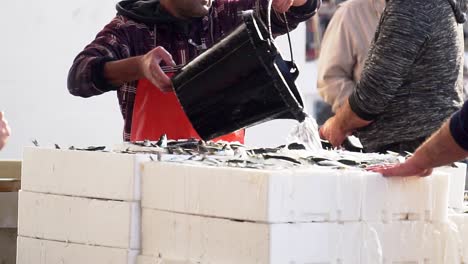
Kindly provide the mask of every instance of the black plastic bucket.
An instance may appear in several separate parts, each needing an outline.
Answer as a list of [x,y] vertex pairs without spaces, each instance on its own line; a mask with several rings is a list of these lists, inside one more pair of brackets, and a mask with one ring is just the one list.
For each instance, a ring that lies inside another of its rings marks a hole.
[[268,32],[264,24],[251,12],[243,12],[243,23],[218,43],[181,69],[179,73],[172,79],[174,88],[180,103],[193,126],[203,140],[208,140],[251,126],[274,119],[295,119],[301,122],[305,117],[303,110],[303,102],[294,82],[299,72],[293,62],[284,61],[274,45],[270,40]]

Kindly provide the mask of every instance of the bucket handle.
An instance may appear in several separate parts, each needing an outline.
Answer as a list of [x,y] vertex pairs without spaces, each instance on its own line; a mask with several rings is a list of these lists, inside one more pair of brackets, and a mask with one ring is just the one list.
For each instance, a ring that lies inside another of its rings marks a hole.
[[287,36],[289,45],[291,61],[291,67],[290,72],[296,79],[299,73],[299,72],[294,60],[292,45],[290,34],[290,31],[286,15],[287,14],[283,13],[285,23],[287,31]]
[[[289,23],[288,25],[287,17],[285,13],[283,13],[283,17],[285,22],[287,33],[288,40],[290,52],[291,61],[289,66],[291,66],[290,69],[291,74],[297,78],[298,74],[299,74],[298,69],[295,63],[293,53],[292,44],[290,34]],[[270,37],[270,41],[274,43],[274,37],[273,39],[271,16],[272,6],[273,0],[269,0],[268,4],[267,15],[268,25],[268,29]]]

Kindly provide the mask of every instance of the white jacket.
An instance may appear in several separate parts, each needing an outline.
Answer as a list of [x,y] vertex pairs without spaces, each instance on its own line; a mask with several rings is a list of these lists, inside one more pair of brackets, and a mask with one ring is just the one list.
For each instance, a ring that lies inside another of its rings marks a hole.
[[351,93],[359,80],[370,45],[375,33],[380,17],[385,6],[385,0],[349,0],[339,5],[339,6],[328,25],[322,41],[320,55],[318,61],[318,83],[317,85],[319,93],[324,100],[331,105],[334,113],[340,107],[343,102]]

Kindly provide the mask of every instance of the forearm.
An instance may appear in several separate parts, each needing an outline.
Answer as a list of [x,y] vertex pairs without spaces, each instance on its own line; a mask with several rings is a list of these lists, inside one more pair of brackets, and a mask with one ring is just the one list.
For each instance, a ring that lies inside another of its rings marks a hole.
[[141,61],[143,56],[136,56],[138,57],[133,57],[121,60],[107,62],[104,67],[104,78],[110,83],[115,86],[119,86],[125,83],[141,79],[143,77],[143,73],[141,65]]
[[339,108],[335,116],[327,120],[324,125],[320,128],[319,132],[321,138],[326,139],[335,147],[339,147],[341,145],[348,135],[352,134],[357,128],[363,127],[369,125],[371,121],[362,120],[352,111],[349,105],[349,101],[347,99],[343,106]]
[[107,81],[104,71],[105,65],[112,61],[120,60],[128,57],[128,55],[122,52],[121,46],[128,46],[127,37],[122,26],[125,22],[119,17],[115,17],[97,36],[83,51],[78,54],[73,63],[69,72],[68,77],[67,84],[69,92],[73,95],[83,97],[89,97],[99,95],[111,91],[116,91],[119,87]]
[[336,116],[337,124],[341,124],[340,125],[339,129],[344,132],[347,133],[351,133],[357,129],[368,125],[373,121],[369,120],[366,120],[362,119],[357,115],[353,112],[349,104],[349,99],[345,99],[344,104],[337,110]]
[[448,122],[447,122],[422,145],[418,148],[412,157],[407,160],[408,163],[413,163],[417,168],[427,169],[441,166],[445,165],[464,159],[468,154],[468,152],[461,148],[454,139],[450,131]]
[[112,59],[104,57],[99,57],[94,54],[86,54],[85,52],[77,56],[68,74],[67,84],[69,92],[73,95],[83,97],[89,97],[99,95],[112,90],[116,90],[118,88],[106,83],[103,72],[106,63]]

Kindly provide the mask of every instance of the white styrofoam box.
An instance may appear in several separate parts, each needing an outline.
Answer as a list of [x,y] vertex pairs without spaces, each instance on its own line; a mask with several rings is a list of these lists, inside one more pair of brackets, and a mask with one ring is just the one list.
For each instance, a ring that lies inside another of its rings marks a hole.
[[[357,221],[360,219],[361,197],[363,185],[363,176],[369,173],[359,170],[339,170],[327,168],[305,168],[290,170],[291,176],[287,177],[271,177],[268,191],[268,200],[267,204],[269,212],[269,218],[267,222],[277,223],[282,222],[332,222]],[[248,201],[245,206],[249,205]]]
[[19,200],[19,213],[18,234],[21,236],[38,238],[52,240],[103,246],[127,249],[140,249],[140,224],[141,210],[138,202],[127,202],[107,200],[101,200],[85,198],[36,193],[24,191],[20,191]]
[[150,258],[173,259],[197,263],[240,263],[244,264],[257,263],[270,263],[274,264],[295,263],[359,263],[359,256],[360,246],[359,239],[362,232],[360,223],[348,223],[344,224],[332,223],[318,223],[272,224],[236,221],[225,219],[174,213],[149,209],[143,209],[142,226],[143,239],[142,244],[142,254]]
[[[383,263],[416,263],[420,264],[427,263],[441,263],[439,262],[434,262],[434,253],[440,250],[435,247],[434,234],[435,230],[433,225],[425,222],[417,221],[400,221],[402,222],[384,223],[362,223],[365,229],[374,230],[381,244],[382,249]],[[366,263],[371,264],[371,262]]]
[[459,210],[463,210],[464,206],[464,196],[466,176],[467,164],[458,162],[453,164],[455,166],[447,166],[436,168],[435,171],[441,171],[449,175],[449,207]]
[[142,224],[142,254],[148,256],[161,257],[165,259],[179,259],[196,262],[207,263],[241,263],[245,264],[254,263],[268,263],[269,257],[268,246],[269,248],[269,230],[268,225],[248,222],[236,222],[225,219],[201,217],[197,216],[181,214],[177,214],[149,209],[143,209]]
[[5,264],[15,264],[16,262],[16,246],[17,230],[13,228],[7,229],[1,229],[0,227],[0,263]]
[[141,186],[140,163],[146,161],[150,161],[148,155],[137,155],[100,152],[77,151],[34,148],[25,148],[23,156],[22,179],[22,189],[28,191],[86,197],[128,201],[141,200]]
[[[438,264],[441,263],[447,264],[456,263],[462,263],[459,250],[460,246],[457,239],[457,232],[448,221],[444,222],[431,223],[419,221],[400,221],[389,223],[376,222],[370,223],[362,222],[363,230],[375,232],[376,236],[381,244],[382,254],[382,263],[386,264],[405,263],[425,264],[430,263]],[[370,264],[376,262],[372,261],[363,261],[360,263]],[[360,252],[365,256],[367,253],[365,250]],[[368,237],[367,241],[371,240]]]
[[334,221],[356,221],[360,219],[360,197],[362,186],[362,175],[369,173],[359,170],[346,170],[342,171],[326,168],[317,168],[286,170],[262,170],[219,167],[198,166],[175,163],[155,162],[144,164],[143,168],[142,207],[192,214],[274,223],[289,222]]
[[460,263],[460,257],[456,253],[457,246],[450,234],[447,222],[434,224],[421,221],[403,221],[387,223],[378,222],[328,223],[289,223],[273,224],[235,221],[226,219],[174,213],[143,208],[142,229],[143,235],[142,253],[147,261],[167,258],[196,263],[217,263],[221,264],[240,263],[246,264],[255,263],[275,264],[286,263],[304,264],[309,263],[393,264],[398,263],[432,264],[447,263]]
[[158,257],[152,257],[139,255],[137,260],[137,264],[199,264],[193,262],[181,260],[172,260],[162,259]]
[[449,220],[456,226],[457,236],[458,242],[460,246],[460,254],[462,258],[463,262],[461,263],[468,263],[468,214],[456,214],[454,215],[449,215]]
[[[365,185],[363,198],[362,219],[366,221],[382,221],[387,222],[393,220],[402,220],[407,218],[410,211],[409,206],[414,209],[411,213],[418,216],[423,215],[426,220],[431,212],[431,202],[427,195],[430,191],[430,182],[429,178],[405,178],[399,177],[385,178],[378,174],[373,175],[365,180]],[[412,190],[412,193],[406,193],[404,185],[412,183],[419,188]],[[401,205],[407,208],[398,209]],[[420,206],[410,206],[415,203]],[[409,195],[412,199],[408,199]]]
[[461,234],[458,230],[457,226],[450,220],[444,223],[434,223],[435,229],[434,236],[435,247],[439,250],[435,251],[434,258],[436,261],[436,263],[467,263],[463,260],[462,241]]
[[37,239],[19,236],[18,241],[17,264],[82,264],[86,263],[113,264],[136,264],[137,262],[138,251],[106,247],[87,245]]
[[364,183],[364,189],[362,205],[362,220],[372,222],[377,222],[381,221],[386,222],[404,220],[413,220],[443,222],[447,220],[448,192],[448,176],[442,172],[434,172],[430,177],[383,177],[379,174],[369,174],[365,176]]
[[329,168],[318,168],[314,167],[276,171],[219,167],[199,166],[174,163],[155,162],[143,164],[142,207],[205,216],[210,216],[271,223],[298,222],[343,222],[364,220],[369,221],[415,220],[446,221],[447,209],[448,176],[440,172],[435,172],[432,176],[424,178],[418,177],[403,178],[399,177],[386,178],[378,174],[355,169],[338,170]]
[[0,228],[16,228],[18,219],[18,192],[0,192]]
[[[356,243],[356,238],[364,239],[363,235],[368,235],[363,232],[362,227],[359,222],[341,224],[337,223],[306,223],[276,224],[270,225],[269,249],[270,263],[337,263],[361,263],[361,255],[356,253],[361,252],[362,243]],[[378,244],[373,241],[366,242],[368,253],[378,251]]]
[[431,181],[431,192],[430,190],[432,205],[432,215],[431,220],[434,222],[448,222],[448,207],[449,193],[448,195],[449,187],[449,181],[450,183],[449,175],[443,172],[437,171],[434,171],[430,177]]
[[190,165],[175,163],[155,162],[143,164],[142,183],[142,207],[194,214],[261,221],[269,221],[268,192],[272,177],[291,177],[291,171],[271,171]]

